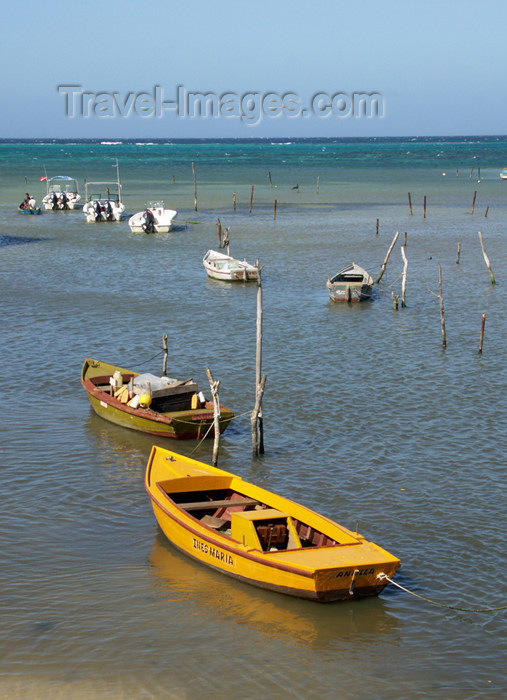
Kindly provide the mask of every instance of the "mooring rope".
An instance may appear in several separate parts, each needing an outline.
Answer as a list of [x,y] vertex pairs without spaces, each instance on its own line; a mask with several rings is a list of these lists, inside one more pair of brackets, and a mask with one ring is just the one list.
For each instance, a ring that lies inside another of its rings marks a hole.
[[385,574],[382,573],[377,577],[381,580],[386,580],[395,586],[412,595],[433,605],[463,612],[492,612],[507,609],[507,605],[491,608],[466,608],[455,606],[453,606],[435,601],[413,592],[390,578]]
[[133,365],[137,367],[142,366],[153,360],[161,355],[166,351],[163,349],[160,351],[152,357],[148,359],[141,363],[131,363],[131,365]]

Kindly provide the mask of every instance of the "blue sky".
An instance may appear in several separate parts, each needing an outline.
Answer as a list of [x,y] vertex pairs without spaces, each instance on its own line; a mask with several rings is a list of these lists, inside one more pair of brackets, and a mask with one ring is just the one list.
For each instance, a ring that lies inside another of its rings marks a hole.
[[[362,0],[257,0],[253,2],[188,0],[177,2],[158,0],[89,0],[50,4],[32,0],[4,5],[2,13],[3,36],[1,44],[3,101],[0,117],[0,137],[110,138],[319,137],[459,135],[507,134],[507,92],[503,54],[507,16],[507,3],[503,0],[425,0]],[[175,101],[178,85],[181,93],[212,93],[218,116],[191,117],[171,108],[157,110],[157,100]],[[354,116],[353,94],[379,94],[382,116]],[[317,107],[328,115],[312,113],[312,97],[321,94]],[[294,99],[307,115],[296,114]],[[286,105],[286,93],[291,93],[293,102]],[[72,118],[66,114],[66,106],[75,114]],[[81,103],[80,91],[89,93]]]

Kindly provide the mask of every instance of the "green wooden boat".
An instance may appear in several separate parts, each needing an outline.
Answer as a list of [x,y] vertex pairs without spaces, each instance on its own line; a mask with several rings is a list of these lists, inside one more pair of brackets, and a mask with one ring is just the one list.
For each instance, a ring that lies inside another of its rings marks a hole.
[[[88,395],[93,410],[101,417],[117,425],[153,435],[178,439],[197,439],[214,436],[213,422],[214,418],[213,402],[204,400],[202,394],[198,392],[197,384],[190,379],[180,381],[148,374],[144,375],[90,358],[85,358],[81,375],[81,383]],[[226,429],[234,415],[227,407],[220,406],[220,433]]]

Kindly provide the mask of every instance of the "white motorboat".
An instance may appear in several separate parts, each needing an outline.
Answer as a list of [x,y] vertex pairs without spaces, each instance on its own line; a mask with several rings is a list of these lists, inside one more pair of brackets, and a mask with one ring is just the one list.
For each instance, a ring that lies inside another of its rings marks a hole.
[[128,222],[130,228],[133,233],[166,233],[172,230],[174,220],[177,216],[177,211],[169,209],[164,209],[162,201],[155,203],[150,203],[144,211],[141,211],[131,216]]
[[69,176],[58,175],[51,178],[46,177],[47,191],[46,195],[42,198],[42,204],[46,210],[52,210],[56,211],[67,210],[72,210],[76,208],[81,199],[78,190],[77,180]]
[[212,250],[208,250],[203,259],[203,264],[209,277],[220,280],[229,281],[241,281],[246,282],[253,281],[257,281],[259,277],[259,267],[251,264],[245,260],[241,261],[223,253]]
[[502,179],[507,180],[507,167],[506,168],[502,168],[504,169],[500,172],[500,179]]
[[122,201],[121,192],[122,185],[120,180],[118,163],[116,163],[117,175],[116,181],[108,182],[85,182],[85,198],[86,202],[83,207],[83,211],[87,222],[120,221],[125,211],[125,206]]
[[372,295],[373,279],[370,274],[353,262],[328,279],[327,283],[330,299],[334,301],[357,302],[370,299]]

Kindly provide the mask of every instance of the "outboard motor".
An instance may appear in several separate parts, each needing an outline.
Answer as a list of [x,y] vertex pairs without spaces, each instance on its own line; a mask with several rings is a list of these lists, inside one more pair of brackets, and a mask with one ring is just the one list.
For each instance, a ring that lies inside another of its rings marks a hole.
[[53,210],[56,210],[58,207],[58,198],[55,192],[54,191],[51,195],[50,199],[51,205]]
[[110,200],[106,200],[105,205],[105,212],[106,220],[108,221],[112,221],[113,219],[113,209]]
[[93,212],[95,217],[95,221],[101,221],[102,217],[102,212],[100,202],[99,200],[95,200],[93,203]]
[[68,210],[68,198],[66,194],[67,193],[62,192],[60,200],[60,205],[62,210]]
[[154,232],[154,227],[155,219],[153,213],[148,209],[144,211],[142,222],[143,220],[142,227],[143,231],[148,234]]

